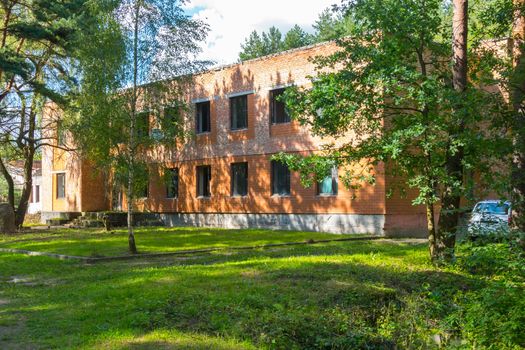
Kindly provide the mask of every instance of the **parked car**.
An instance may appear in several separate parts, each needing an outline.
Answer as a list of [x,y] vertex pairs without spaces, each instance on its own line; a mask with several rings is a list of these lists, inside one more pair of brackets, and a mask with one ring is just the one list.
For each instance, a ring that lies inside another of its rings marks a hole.
[[505,233],[509,232],[509,225],[511,217],[511,204],[509,201],[495,200],[486,200],[477,203],[473,208],[471,217],[469,221],[468,228],[469,235],[472,237],[494,233]]

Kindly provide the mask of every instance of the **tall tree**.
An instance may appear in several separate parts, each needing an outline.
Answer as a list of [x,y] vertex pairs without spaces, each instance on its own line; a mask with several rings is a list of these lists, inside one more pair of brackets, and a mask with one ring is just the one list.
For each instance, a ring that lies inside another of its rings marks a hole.
[[313,36],[304,31],[301,27],[296,24],[286,34],[283,41],[283,49],[286,50],[297,48],[305,46],[312,44],[314,40]]
[[350,14],[343,15],[341,12],[331,8],[327,8],[319,15],[313,26],[315,30],[314,36],[316,41],[319,42],[334,40],[349,35],[353,26],[353,20]]
[[453,101],[452,112],[455,117],[456,122],[451,123],[451,127],[445,162],[445,168],[449,176],[449,182],[443,184],[439,230],[436,238],[437,242],[430,245],[438,248],[437,252],[431,252],[431,256],[437,256],[441,259],[452,260],[458,228],[460,223],[460,206],[464,175],[463,162],[464,146],[457,138],[465,127],[465,121],[469,118],[464,114],[468,112],[465,103],[466,99],[468,63],[467,59],[468,25],[468,0],[453,0],[452,37],[452,86],[457,93],[455,103]]
[[[444,244],[435,214],[443,207],[443,199],[452,196],[470,194],[471,182],[465,183],[458,179],[458,173],[450,172],[448,160],[462,147],[462,166],[471,171],[477,170],[486,176],[494,175],[491,165],[498,157],[493,145],[505,143],[504,137],[484,125],[501,113],[501,95],[479,87],[458,91],[452,85],[451,54],[451,40],[446,31],[450,24],[443,21],[441,0],[358,0],[347,3],[347,9],[354,20],[354,25],[349,38],[337,40],[341,49],[332,56],[316,58],[318,70],[310,89],[290,88],[285,95],[292,116],[311,128],[315,134],[341,139],[341,145],[328,147],[321,153],[301,158],[294,155],[282,154],[277,157],[302,174],[303,182],[308,185],[323,178],[335,164],[344,169],[343,182],[348,186],[359,186],[365,181],[374,182],[375,166],[382,164],[390,182],[400,182],[405,187],[415,188],[418,192],[412,203],[426,206],[429,246],[432,260],[441,261]],[[487,80],[487,64],[481,63],[482,57],[477,57],[479,71],[473,71],[469,78],[474,86],[494,83]],[[460,97],[468,108],[468,114],[457,111]],[[463,122],[464,128],[458,128],[458,120]]]
[[259,57],[266,55],[266,50],[263,42],[258,32],[254,30],[241,46],[241,51],[239,54],[239,60],[243,61]]
[[[183,94],[185,80],[189,78],[189,74],[201,69],[210,62],[197,61],[196,56],[200,51],[199,43],[206,38],[208,27],[203,22],[191,19],[184,12],[181,6],[185,1],[159,0],[122,0],[115,14],[115,18],[119,21],[125,44],[126,59],[120,61],[121,73],[114,82],[114,77],[105,77],[103,81],[96,84],[87,85],[85,98],[80,98],[78,120],[75,126],[75,140],[87,159],[103,168],[111,169],[116,186],[123,186],[126,191],[127,218],[129,249],[131,253],[137,253],[133,224],[133,211],[136,197],[147,189],[149,160],[147,150],[162,146],[169,148],[175,144],[175,138],[183,135],[181,114],[185,109]],[[99,86],[107,87],[100,92]],[[117,65],[118,60],[111,59]],[[151,126],[157,126],[155,132]]]
[[511,118],[511,135],[513,139],[513,152],[511,178],[511,194],[513,206],[513,225],[522,232],[525,232],[525,0],[514,0],[514,18],[512,38],[513,42],[512,53],[513,51],[513,68],[511,71],[509,82],[509,88],[513,112]]
[[[32,187],[32,168],[35,155],[43,145],[57,146],[48,130],[56,128],[56,121],[50,120],[42,124],[41,113],[47,100],[63,106],[67,104],[69,95],[77,82],[73,68],[82,40],[86,40],[90,35],[101,30],[98,22],[98,16],[106,2],[94,4],[87,0],[63,1],[48,0],[36,1],[29,0],[15,1],[5,0],[0,3],[0,10],[2,21],[0,45],[0,170],[8,185],[8,201],[15,209],[17,226],[21,226],[24,220]],[[10,159],[23,159],[24,182],[19,201],[15,203],[13,181],[7,169],[7,164]]]
[[269,28],[268,32],[262,32],[262,39],[266,54],[270,54],[277,53],[281,51],[283,46],[282,39],[282,34],[279,29],[274,26]]

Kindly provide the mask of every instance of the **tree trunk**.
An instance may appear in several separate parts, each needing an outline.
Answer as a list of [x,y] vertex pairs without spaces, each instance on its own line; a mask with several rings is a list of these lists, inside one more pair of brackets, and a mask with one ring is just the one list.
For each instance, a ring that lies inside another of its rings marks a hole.
[[[450,152],[451,145],[448,146],[447,155],[445,167],[452,183],[444,187],[441,202],[441,209],[439,221],[438,236],[438,253],[439,259],[446,262],[454,260],[454,253],[457,230],[459,225],[460,215],[460,207],[461,191],[455,187],[459,183],[463,183],[463,164],[464,150],[461,146],[456,149],[454,154]],[[452,80],[454,90],[460,95],[466,91],[467,87],[467,72],[468,68],[467,53],[468,19],[468,0],[453,0],[453,34],[452,39],[453,57]],[[450,135],[451,141],[461,133],[465,126],[465,107],[461,102],[463,98],[458,98],[459,103],[454,106],[454,115],[458,117],[457,127],[453,128]]]
[[33,181],[32,177],[34,154],[33,150],[24,160],[24,184],[19,202],[17,209],[15,213],[15,224],[17,228],[21,228],[23,224],[25,217],[28,208],[29,198],[31,194]]
[[129,252],[136,255],[137,251],[133,229],[133,216],[132,207],[134,190],[134,173],[135,139],[136,113],[137,109],[138,71],[138,30],[141,2],[137,0],[135,4],[134,15],[133,61],[133,82],[131,102],[131,109],[129,135],[130,135],[127,155],[128,167],[128,180],[127,203],[127,214],[128,236]]
[[514,4],[516,7],[515,19],[513,27],[513,40],[514,70],[511,78],[510,85],[512,104],[514,112],[512,118],[513,156],[511,168],[511,184],[512,188],[511,193],[513,217],[512,218],[512,226],[520,231],[525,232],[525,112],[524,108],[525,92],[525,0],[515,0]]
[[430,256],[432,261],[435,261],[439,259],[439,253],[438,243],[436,235],[435,223],[434,206],[432,203],[426,205],[427,226],[429,245],[429,250]]
[[12,206],[14,212],[15,210],[15,193],[14,182],[11,175],[9,173],[1,157],[0,158],[0,171],[5,179],[7,183],[8,187],[8,203]]
[[127,203],[127,218],[128,236],[128,240],[129,250],[131,254],[137,254],[137,251],[135,239],[133,227],[133,199],[132,201],[133,195],[133,172],[130,168],[128,175],[128,180]]

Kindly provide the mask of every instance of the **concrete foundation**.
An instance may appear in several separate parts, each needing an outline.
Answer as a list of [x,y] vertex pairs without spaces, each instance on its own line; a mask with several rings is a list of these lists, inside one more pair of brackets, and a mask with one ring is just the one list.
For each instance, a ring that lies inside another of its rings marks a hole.
[[78,212],[49,212],[51,211],[43,212],[45,211],[41,212],[41,219],[39,220],[44,224],[48,221],[46,220],[55,219],[72,220],[80,216],[82,214]]
[[384,235],[383,229],[385,221],[384,215],[331,214],[248,214],[238,213],[234,214],[220,213],[165,213],[159,215],[167,226],[186,226],[209,227],[234,228],[263,228],[289,230],[312,231],[333,233],[340,234],[344,233],[363,234]]

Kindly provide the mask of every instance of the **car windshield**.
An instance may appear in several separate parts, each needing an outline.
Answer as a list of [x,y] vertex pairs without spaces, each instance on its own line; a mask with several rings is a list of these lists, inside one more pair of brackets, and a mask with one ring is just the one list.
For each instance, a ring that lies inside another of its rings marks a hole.
[[509,210],[509,205],[504,203],[478,203],[474,210],[475,213],[485,213],[499,215],[507,215]]

